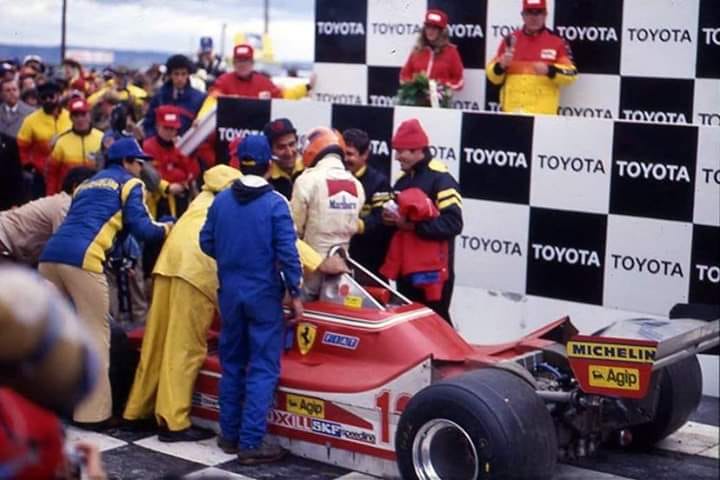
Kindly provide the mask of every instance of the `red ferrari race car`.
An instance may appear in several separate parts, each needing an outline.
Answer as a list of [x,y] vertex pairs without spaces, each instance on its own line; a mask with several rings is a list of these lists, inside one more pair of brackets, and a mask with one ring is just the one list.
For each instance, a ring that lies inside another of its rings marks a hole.
[[[496,345],[471,345],[430,309],[408,300],[351,260],[355,273],[325,280],[319,300],[305,303],[305,313],[282,360],[282,372],[273,410],[269,414],[270,433],[294,454],[381,477],[416,479],[551,479],[558,459],[589,455],[605,442],[613,440],[623,445],[652,445],[681,427],[700,402],[702,382],[697,353],[719,345],[720,321],[635,319],[618,322],[590,336],[581,336],[566,316],[513,342]],[[197,380],[193,402],[193,421],[217,429],[219,362],[216,355],[210,354]]]

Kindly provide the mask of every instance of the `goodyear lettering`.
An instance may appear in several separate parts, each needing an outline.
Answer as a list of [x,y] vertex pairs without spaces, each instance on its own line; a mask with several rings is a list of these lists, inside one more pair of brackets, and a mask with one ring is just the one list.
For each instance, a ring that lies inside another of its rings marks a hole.
[[638,257],[627,255],[612,254],[613,264],[613,268],[617,269],[621,268],[627,271],[636,271],[640,273],[649,273],[654,275],[677,276],[684,279],[684,274],[680,263],[666,260],[650,258]]
[[324,435],[335,437],[342,437],[342,426],[337,423],[313,419],[310,424],[312,432]]
[[612,119],[613,117],[612,112],[608,109],[593,107],[560,106],[557,113],[560,115],[593,118],[601,118]]
[[698,113],[700,120],[700,124],[706,126],[720,126],[720,114],[714,113]]
[[476,24],[452,24],[448,25],[449,36],[455,38],[484,38],[483,30],[481,26]]
[[325,93],[317,92],[315,95],[315,100],[323,102],[337,103],[342,104],[346,104],[363,105],[363,100],[359,95],[351,94],[341,94]]
[[691,44],[692,40],[689,30],[685,29],[671,28],[631,28],[628,29],[630,41],[645,42],[661,42],[666,43],[671,42],[682,43],[686,42]]
[[703,176],[705,183],[709,183],[713,182],[716,184],[720,185],[720,169],[715,170],[708,168],[702,168]]
[[616,344],[570,341],[567,345],[568,356],[572,357],[624,361],[639,363],[650,363],[654,362],[656,351],[655,347]]
[[371,25],[373,34],[388,35],[386,34],[395,35],[417,35],[421,30],[421,26],[417,24],[407,23],[387,23],[373,22]]
[[589,365],[589,385],[596,387],[638,391],[640,388],[639,379],[640,377],[638,369],[630,368],[616,368],[599,365]]
[[690,183],[690,175],[686,166],[647,162],[616,160],[618,167],[620,176],[625,177],[651,179],[658,181],[670,180],[670,181]]
[[390,155],[390,150],[387,142],[379,140],[370,140],[370,148],[373,155]]
[[325,402],[321,400],[316,399],[292,394],[288,394],[286,400],[286,410],[292,413],[323,419],[325,418]]
[[701,28],[704,35],[705,40],[704,41],[706,45],[711,45],[720,46],[720,28]]
[[82,191],[92,189],[98,189],[111,190],[115,191],[119,189],[120,185],[114,180],[105,178],[107,179],[102,179],[86,181],[81,184],[75,191],[75,195]]
[[453,99],[452,102],[452,108],[457,109],[463,110],[478,111],[482,110],[480,103],[476,101],[469,100]]
[[606,173],[603,162],[600,160],[588,158],[572,157],[539,154],[540,164],[541,169],[547,168],[551,170],[561,169],[565,171],[571,171],[581,173]]
[[637,121],[650,122],[663,123],[684,124],[688,123],[686,116],[682,113],[670,112],[633,110],[629,109],[623,109],[622,114],[624,119]]
[[436,145],[429,145],[430,151],[433,157],[443,160],[453,161],[457,161],[457,155],[454,148],[444,146]]
[[715,284],[720,284],[720,266],[714,265],[707,265],[697,264],[696,268],[698,272],[698,281],[708,281]]
[[532,246],[535,260],[542,260],[548,262],[566,263],[572,265],[591,266],[601,268],[598,252],[590,250],[545,245],[534,243]]
[[519,28],[518,26],[510,25],[492,25],[491,27],[494,36],[498,37],[499,36],[504,37],[518,30]]
[[393,96],[373,95],[369,95],[369,101],[370,105],[375,106],[383,106],[387,107],[394,106],[397,102],[397,97]]
[[347,349],[354,350],[356,349],[360,341],[358,337],[341,334],[329,331],[327,331],[323,336],[322,344],[331,345]]
[[218,127],[219,135],[221,141],[225,141],[229,142],[239,137],[241,138],[249,134],[253,134],[254,135],[260,133],[260,131],[256,130],[225,127]]
[[345,36],[352,35],[365,35],[365,30],[363,24],[358,22],[326,22],[318,21],[316,23],[318,35],[341,35]]
[[569,41],[574,41],[578,40],[583,41],[589,41],[593,42],[597,41],[606,42],[619,42],[616,30],[611,27],[597,26],[556,26],[555,28],[560,36]]
[[464,235],[461,234],[462,248],[468,248],[475,251],[480,250],[487,253],[488,252],[498,254],[522,256],[522,250],[519,243],[514,241],[487,238]]
[[528,168],[527,158],[523,152],[489,150],[481,148],[468,148],[464,148],[466,162],[481,165],[486,164],[492,166],[520,168]]

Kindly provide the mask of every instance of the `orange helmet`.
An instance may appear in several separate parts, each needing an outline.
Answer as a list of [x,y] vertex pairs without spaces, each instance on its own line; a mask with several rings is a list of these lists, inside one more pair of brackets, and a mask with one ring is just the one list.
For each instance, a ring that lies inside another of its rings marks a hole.
[[325,127],[319,127],[310,131],[305,140],[305,147],[303,151],[303,162],[306,167],[310,167],[316,164],[321,158],[330,153],[335,153],[339,155],[344,159],[345,151],[346,146],[342,135],[339,131]]

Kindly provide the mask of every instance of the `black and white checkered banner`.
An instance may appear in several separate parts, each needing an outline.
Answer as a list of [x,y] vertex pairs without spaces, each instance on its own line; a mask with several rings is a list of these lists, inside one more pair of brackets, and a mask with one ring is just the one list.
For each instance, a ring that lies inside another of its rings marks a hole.
[[720,303],[720,127],[666,125],[572,117],[522,116],[410,107],[374,107],[313,102],[248,100],[221,98],[218,111],[219,153],[237,135],[260,130],[270,118],[289,117],[301,133],[327,124],[341,130],[355,126],[370,132],[373,163],[396,179],[400,169],[391,159],[391,134],[404,119],[418,117],[428,133],[436,158],[443,160],[460,183],[464,202],[465,230],[456,240],[457,285],[554,298],[641,312],[664,314],[677,302]]
[[[720,1],[714,0],[548,0],[548,25],[570,42],[580,74],[576,83],[562,90],[559,114],[572,116],[720,126]],[[424,13],[428,7],[437,7],[449,12],[451,40],[458,45],[465,67],[465,88],[454,97],[454,107],[471,111],[498,110],[498,89],[486,81],[484,67],[495,53],[503,37],[520,25],[521,0],[359,0],[351,2],[317,0],[315,15],[315,71],[318,79],[314,95],[315,100],[337,103],[391,106],[398,89],[399,73],[418,36]]]

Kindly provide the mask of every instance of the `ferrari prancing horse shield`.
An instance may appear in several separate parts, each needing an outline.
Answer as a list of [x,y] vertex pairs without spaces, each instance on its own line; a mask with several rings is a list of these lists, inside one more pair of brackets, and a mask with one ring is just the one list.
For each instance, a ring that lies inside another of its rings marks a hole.
[[296,334],[296,338],[299,350],[302,355],[306,355],[312,348],[316,337],[317,326],[306,322],[301,322],[297,325]]

